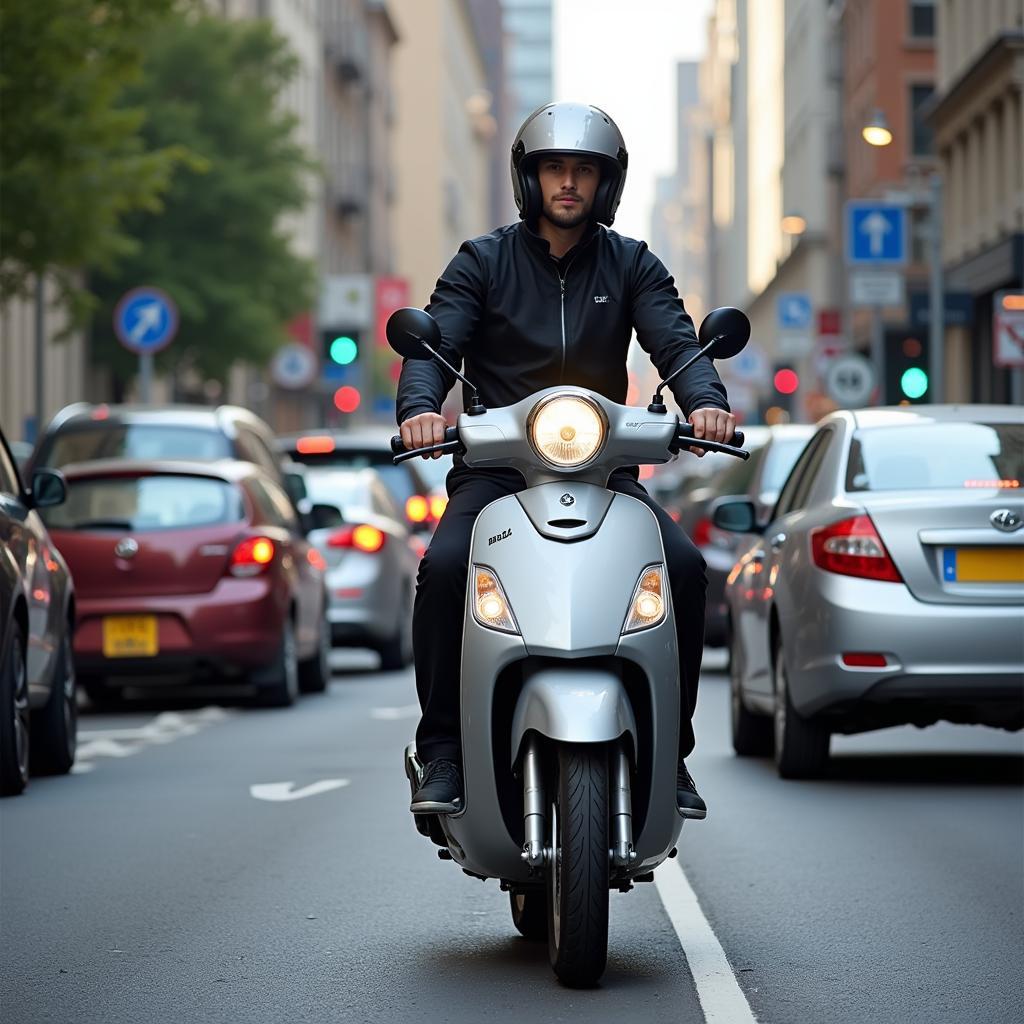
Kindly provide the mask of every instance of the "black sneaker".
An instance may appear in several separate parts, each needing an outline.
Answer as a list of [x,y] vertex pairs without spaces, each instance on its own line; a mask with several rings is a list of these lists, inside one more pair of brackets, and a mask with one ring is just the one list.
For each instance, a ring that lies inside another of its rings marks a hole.
[[463,788],[460,769],[456,762],[448,759],[438,758],[425,764],[421,783],[412,798],[410,809],[413,814],[451,814],[461,809]]
[[677,806],[683,818],[704,819],[707,813],[706,804],[696,790],[695,784],[686,767],[683,759],[680,759],[677,770]]

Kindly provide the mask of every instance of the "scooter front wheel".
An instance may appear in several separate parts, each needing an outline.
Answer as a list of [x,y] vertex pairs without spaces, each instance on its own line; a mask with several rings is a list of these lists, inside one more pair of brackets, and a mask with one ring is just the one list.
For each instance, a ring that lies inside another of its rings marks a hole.
[[608,754],[605,745],[580,745],[560,744],[557,748],[551,791],[553,795],[550,824],[551,856],[548,865],[548,924],[549,958],[554,972],[563,983],[577,988],[597,983],[606,966],[609,909]]

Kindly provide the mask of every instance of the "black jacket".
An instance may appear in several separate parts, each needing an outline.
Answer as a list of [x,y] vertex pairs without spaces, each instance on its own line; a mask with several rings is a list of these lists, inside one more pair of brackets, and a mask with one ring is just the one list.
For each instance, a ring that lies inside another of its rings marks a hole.
[[[632,329],[663,379],[698,348],[694,328],[666,268],[643,243],[597,225],[561,261],[551,257],[547,241],[519,222],[464,243],[439,280],[427,308],[439,324],[444,343],[440,353],[478,387],[482,403],[490,408],[511,405],[542,389],[563,383],[588,388],[624,404],[628,387],[626,360]],[[405,360],[397,392],[397,423],[424,412],[438,412],[456,379],[437,361]],[[703,358],[669,386],[685,415],[705,406],[728,410],[725,389],[710,359]]]

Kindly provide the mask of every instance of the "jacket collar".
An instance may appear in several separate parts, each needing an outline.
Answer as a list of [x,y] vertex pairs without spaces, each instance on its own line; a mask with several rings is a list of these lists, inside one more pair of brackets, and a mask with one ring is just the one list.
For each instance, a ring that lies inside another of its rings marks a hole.
[[[535,228],[535,223],[530,225],[522,221],[518,224],[520,236],[530,250],[543,259],[552,259],[549,242],[538,234]],[[592,219],[588,224],[586,231],[578,243],[574,246],[562,257],[562,261],[569,260],[587,248],[600,233],[603,227]]]

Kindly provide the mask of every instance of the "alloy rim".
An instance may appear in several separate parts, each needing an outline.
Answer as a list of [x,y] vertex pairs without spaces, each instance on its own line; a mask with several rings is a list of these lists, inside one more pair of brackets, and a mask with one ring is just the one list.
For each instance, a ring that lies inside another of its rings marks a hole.
[[560,896],[561,888],[560,869],[562,860],[559,837],[558,812],[557,802],[553,801],[551,807],[551,850],[552,854],[549,866],[551,890],[552,920],[553,925],[552,934],[552,940],[556,949],[560,947]]
[[13,706],[13,722],[16,754],[18,770],[22,778],[28,778],[30,727],[30,717],[26,666],[22,651],[16,645],[12,645],[12,676],[14,681]]
[[781,646],[776,654],[774,724],[774,730],[776,757],[780,756],[785,742],[786,722],[786,681],[784,661]]
[[63,690],[63,708],[65,732],[65,740],[69,754],[73,759],[76,748],[77,714],[76,685],[76,678],[73,658],[68,640],[65,638],[63,645],[63,671],[64,675]]

